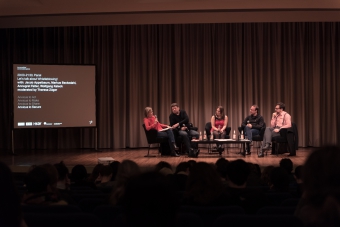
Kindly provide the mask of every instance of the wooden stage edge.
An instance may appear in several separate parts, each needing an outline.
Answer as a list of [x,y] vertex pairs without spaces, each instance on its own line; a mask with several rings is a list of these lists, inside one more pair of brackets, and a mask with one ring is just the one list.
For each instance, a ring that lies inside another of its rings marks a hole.
[[98,158],[105,157],[110,157],[120,162],[127,159],[135,161],[143,170],[151,170],[155,165],[161,161],[169,162],[172,165],[174,170],[179,163],[190,160],[194,160],[200,162],[215,163],[220,157],[224,157],[230,161],[240,159],[259,165],[263,168],[270,165],[277,166],[282,158],[290,158],[294,164],[294,168],[299,165],[303,165],[305,161],[314,148],[304,148],[300,147],[297,151],[297,155],[292,157],[287,157],[288,153],[276,155],[270,155],[271,150],[262,158],[258,158],[257,155],[256,148],[252,148],[252,154],[244,157],[238,153],[241,149],[237,147],[231,147],[220,156],[218,153],[208,153],[208,149],[203,145],[200,149],[200,153],[198,158],[190,158],[185,155],[179,157],[161,156],[158,152],[157,148],[150,149],[150,154],[157,157],[143,157],[147,154],[148,148],[104,149],[98,149],[97,151],[93,149],[70,149],[48,150],[15,150],[15,155],[10,154],[12,153],[4,150],[0,154],[0,160],[10,166],[13,172],[27,172],[30,166],[35,165],[39,165],[47,163],[54,164],[63,161],[71,172],[72,167],[78,164],[82,164],[87,168],[88,172],[91,172],[93,168],[98,162]]

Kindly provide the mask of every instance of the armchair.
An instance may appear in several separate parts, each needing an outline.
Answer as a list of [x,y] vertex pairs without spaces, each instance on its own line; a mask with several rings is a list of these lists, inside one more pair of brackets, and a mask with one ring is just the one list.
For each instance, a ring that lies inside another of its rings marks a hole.
[[[260,130],[259,135],[254,135],[252,138],[253,143],[254,141],[258,143],[260,143],[260,144],[256,146],[257,150],[257,155],[259,152],[259,148],[261,148],[261,143],[263,140],[264,133],[266,128],[266,124],[264,123],[263,127]],[[242,127],[238,127],[238,130],[240,134],[243,129],[244,131],[244,127],[240,126]],[[248,151],[250,152],[250,148]]]
[[[277,155],[280,153],[284,153],[288,151],[290,153],[289,156],[294,156],[296,155],[296,151],[298,148],[298,133],[296,124],[292,122],[292,127],[288,128],[281,129],[280,132],[280,136],[273,137],[272,140],[272,154],[276,154]],[[287,148],[280,152],[281,148],[280,150],[281,145],[279,144],[284,144],[288,147]]]
[[[211,130],[212,126],[211,127],[211,122],[207,122],[205,126],[205,129],[208,140],[209,139],[211,134]],[[230,135],[231,127],[226,127],[225,131],[226,130],[225,140],[226,139],[230,139]]]
[[[206,135],[208,140],[210,140],[211,132],[211,127],[212,129],[211,122],[207,122],[205,126]],[[211,144],[209,144],[208,153],[213,152],[219,152],[220,154],[221,155],[224,149],[225,148],[221,149],[223,150],[211,149]],[[225,139],[230,139],[230,135],[231,127],[226,127],[226,132]],[[228,150],[227,151],[228,153]]]
[[152,129],[148,131],[148,129],[147,131],[144,123],[142,126],[144,130],[147,139],[148,145],[148,153],[143,157],[157,157],[154,155],[150,155],[149,153],[151,144],[153,144],[157,143],[159,147],[160,142],[161,143],[169,141],[168,140],[168,138],[157,137],[157,130]]

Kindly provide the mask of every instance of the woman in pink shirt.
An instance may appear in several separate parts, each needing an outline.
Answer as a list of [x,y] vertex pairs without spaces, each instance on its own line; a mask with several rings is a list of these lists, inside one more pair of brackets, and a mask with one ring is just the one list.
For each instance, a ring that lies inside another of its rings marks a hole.
[[174,135],[172,130],[171,126],[163,124],[162,125],[159,121],[158,123],[157,117],[153,114],[153,111],[151,107],[146,107],[144,113],[145,116],[144,121],[145,127],[147,131],[152,130],[150,129],[157,130],[157,137],[162,138],[160,137],[164,137],[168,138],[169,145],[171,150],[171,156],[178,157],[180,156],[174,151],[177,149],[178,149],[175,143]]

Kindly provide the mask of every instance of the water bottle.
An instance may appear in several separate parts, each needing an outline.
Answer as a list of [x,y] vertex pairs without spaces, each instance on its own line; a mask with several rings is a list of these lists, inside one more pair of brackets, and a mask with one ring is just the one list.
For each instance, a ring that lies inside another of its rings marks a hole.
[[244,138],[243,130],[241,131],[241,135],[240,139],[243,140]]
[[204,130],[203,140],[207,140],[206,130],[205,132]]
[[213,133],[212,134],[211,132],[210,137],[211,142],[214,138],[213,137]]
[[236,140],[236,134],[234,129],[233,134],[233,140]]
[[202,139],[202,133],[200,131],[199,138],[200,142]]

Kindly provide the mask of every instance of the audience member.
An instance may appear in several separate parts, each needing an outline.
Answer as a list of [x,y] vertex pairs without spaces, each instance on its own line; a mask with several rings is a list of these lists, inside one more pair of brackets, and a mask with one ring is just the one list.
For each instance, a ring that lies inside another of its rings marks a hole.
[[69,170],[68,169],[64,163],[64,162],[61,161],[60,163],[56,164],[54,164],[54,166],[56,169],[58,173],[57,188],[58,189],[65,190],[69,190],[70,188]]
[[228,204],[229,198],[228,194],[226,192],[219,175],[213,165],[203,162],[199,162],[190,168],[190,174],[188,178],[183,200],[184,205],[213,206],[222,206]]
[[61,161],[60,163],[56,164],[54,164],[55,169],[56,168],[58,175],[57,186],[57,190],[63,200],[64,200],[69,204],[76,204],[76,203],[72,198],[72,193],[70,190],[70,186],[69,171],[65,164]]
[[281,167],[275,167],[271,170],[270,175],[270,192],[289,192],[289,175],[285,169]]
[[139,167],[134,161],[128,160],[124,160],[119,166],[116,178],[110,199],[110,203],[113,205],[120,205],[123,203],[124,199],[126,185],[129,179],[132,177],[140,175],[141,172]]
[[265,167],[262,172],[261,177],[261,178],[265,185],[267,185],[269,188],[270,184],[270,174],[271,172],[274,168],[275,167],[271,165],[266,167]]
[[216,161],[215,166],[216,164],[216,169],[220,177],[223,184],[225,185],[227,184],[226,182],[226,178],[227,166],[229,163],[230,162],[226,159],[224,158],[220,158]]
[[55,191],[57,190],[58,174],[58,172],[56,168],[52,165],[53,164],[47,163],[40,166],[45,169],[46,169],[49,179],[50,190]]
[[171,227],[175,226],[175,221],[176,215],[179,205],[178,199],[172,185],[169,182],[164,176],[156,172],[148,172],[134,177],[126,184],[125,204],[124,202],[126,226],[129,227],[140,226],[157,227],[161,226],[166,227]]
[[176,173],[172,175],[172,180],[177,191],[184,192],[185,190],[186,185],[188,177],[190,173],[190,166],[188,162],[181,162],[181,164],[180,162],[176,168],[175,172]]
[[262,187],[266,185],[264,181],[262,180],[261,175],[261,170],[258,164],[248,163],[247,163],[249,167],[250,172],[249,175],[247,179],[247,187]]
[[99,174],[104,165],[102,164],[98,164],[93,168],[92,172],[88,178],[88,181],[96,185],[96,184],[101,183],[97,181]]
[[105,193],[110,193],[112,190],[114,185],[114,181],[111,181],[112,176],[113,172],[111,166],[109,165],[104,165],[100,170],[99,175],[96,181],[99,182],[96,186],[97,186],[97,190],[98,189]]
[[31,170],[26,176],[24,182],[28,191],[23,195],[22,202],[24,204],[28,204],[51,205],[53,204],[58,205],[67,205],[66,201],[62,200],[54,187],[54,179],[51,179],[47,169],[45,164],[45,167],[42,166],[38,166]]
[[161,161],[157,164],[156,165],[154,171],[157,172],[162,172],[163,175],[172,174],[173,174],[172,170],[172,166],[167,162],[163,161]]
[[120,162],[118,161],[112,161],[114,162],[110,163],[110,165],[112,169],[113,173],[112,171],[112,176],[111,181],[115,181],[119,165],[120,165]]
[[230,204],[234,205],[238,205],[243,207],[247,214],[254,214],[262,207],[270,205],[270,203],[268,199],[265,195],[262,190],[258,189],[250,188],[246,188],[247,184],[247,180],[250,173],[249,165],[243,160],[239,159],[229,163],[227,167],[227,181],[228,185],[227,192],[231,195],[231,199]]
[[335,226],[340,226],[340,151],[340,147],[336,146],[325,146],[314,151],[307,159],[303,167],[302,178],[304,186],[304,191],[296,210],[295,215],[303,222],[305,226]]
[[84,165],[82,165],[78,164],[73,167],[71,171],[71,184],[70,186],[75,188],[78,187],[88,187],[93,189],[96,188],[95,184],[92,182],[90,182],[86,179],[88,178],[88,174],[86,169]]
[[291,159],[287,158],[283,158],[282,160],[281,158],[280,164],[279,162],[280,167],[284,168],[287,172],[289,175],[289,184],[290,188],[292,188],[296,189],[297,185],[297,183],[295,179],[293,172],[292,174],[293,168],[293,161],[292,163]]
[[0,226],[7,227],[28,227],[23,219],[20,206],[20,199],[13,179],[13,175],[9,167],[5,163],[0,162],[0,180],[1,184],[0,191]]
[[295,168],[294,176],[297,183],[297,195],[300,199],[303,193],[303,186],[302,175],[303,167],[304,166],[300,165]]

